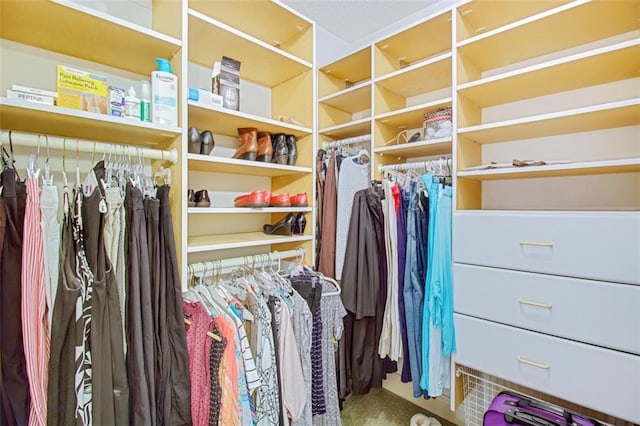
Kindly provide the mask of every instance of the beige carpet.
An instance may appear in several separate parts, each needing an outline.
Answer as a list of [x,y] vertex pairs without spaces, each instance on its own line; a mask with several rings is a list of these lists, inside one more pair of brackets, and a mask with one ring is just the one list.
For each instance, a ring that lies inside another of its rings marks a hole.
[[[425,411],[418,406],[384,389],[373,389],[369,394],[365,395],[352,396],[343,404],[342,418],[343,426],[409,426],[411,417],[417,413],[422,413],[431,417],[437,417],[432,414]],[[453,424],[442,419],[437,418],[443,426],[454,426]]]

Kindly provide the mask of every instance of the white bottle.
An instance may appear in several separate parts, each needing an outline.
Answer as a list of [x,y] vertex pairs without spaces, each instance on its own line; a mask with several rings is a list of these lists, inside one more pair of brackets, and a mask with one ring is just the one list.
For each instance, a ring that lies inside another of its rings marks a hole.
[[151,105],[152,115],[151,113],[153,123],[172,126],[178,126],[178,110],[177,106],[178,82],[177,76],[171,73],[171,64],[167,59],[159,58],[155,58],[158,64],[158,70],[151,73],[151,91],[152,101]]
[[136,119],[140,120],[140,100],[136,96],[135,90],[132,85],[128,92],[128,96],[125,97],[125,117],[130,118]]
[[141,83],[140,109],[140,121],[151,122],[151,108],[150,104],[151,97],[150,93],[151,91],[150,86],[150,82],[146,80],[142,80]]

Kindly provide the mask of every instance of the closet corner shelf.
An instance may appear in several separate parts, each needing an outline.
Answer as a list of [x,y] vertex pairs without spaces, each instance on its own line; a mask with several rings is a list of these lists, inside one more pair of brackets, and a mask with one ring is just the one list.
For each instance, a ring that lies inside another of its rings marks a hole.
[[[586,87],[637,77],[640,73],[640,39],[636,38],[572,55],[465,83],[458,86],[458,93],[471,100],[479,106],[485,107]],[[542,80],[546,84],[539,84]]]
[[254,214],[277,213],[302,212],[312,212],[312,207],[276,207],[254,208],[219,207],[204,208],[200,207],[188,207],[188,214]]
[[200,130],[209,129],[214,133],[237,137],[237,128],[248,127],[255,127],[260,131],[266,131],[272,133],[282,133],[293,134],[298,138],[306,136],[312,133],[313,129],[290,124],[276,120],[259,116],[252,114],[223,108],[219,108],[200,102],[189,100],[188,103],[190,125],[196,125]]
[[252,247],[284,243],[308,241],[312,240],[314,236],[308,235],[278,236],[265,234],[261,232],[250,232],[244,233],[212,235],[192,236],[188,237],[188,244],[187,253],[194,253],[230,249],[237,248]]
[[398,144],[375,148],[374,151],[376,154],[397,156],[400,157],[405,158],[451,154],[452,150],[452,137],[443,138],[407,143]]
[[505,168],[482,170],[460,171],[456,174],[460,178],[467,178],[477,180],[499,180],[551,177],[579,176],[624,173],[636,173],[640,172],[640,158],[629,158],[624,159],[597,161],[590,161],[551,165]]
[[413,127],[423,127],[424,113],[434,111],[442,107],[450,107],[453,99],[449,97],[444,98],[408,107],[401,109],[378,114],[374,117],[376,121],[395,127],[404,126],[411,128],[412,124],[407,125],[410,123],[418,124]]
[[452,66],[451,59],[453,55],[449,52],[417,63],[393,72],[382,76],[375,79],[375,83],[379,86],[391,91],[406,98],[447,88],[452,87],[452,77],[451,79]]
[[137,73],[147,75],[155,69],[154,57],[172,58],[183,46],[180,40],[147,28],[112,16],[74,2],[65,0],[51,0],[47,1],[0,1],[0,37],[21,43]]
[[[269,87],[274,87],[304,72],[312,69],[312,64],[293,55],[270,45],[258,39],[192,9],[188,10],[189,21],[189,60],[197,63],[206,67],[211,67],[213,61],[233,52],[232,57],[242,62],[241,78]],[[203,42],[203,40],[213,40],[216,42]]]
[[335,108],[353,113],[365,110],[371,108],[371,82],[368,80],[348,88],[324,97],[318,100],[319,103],[325,104]]
[[640,124],[640,97],[627,100],[614,102],[569,110],[510,120],[466,127],[458,129],[458,134],[481,144],[533,138],[583,132],[595,130],[629,126]]
[[371,133],[371,120],[370,116],[365,118],[324,128],[319,130],[320,134],[337,139],[359,136]]
[[180,127],[160,126],[156,124],[84,111],[23,101],[16,99],[0,97],[0,122],[3,129],[28,132],[38,134],[46,134],[64,137],[103,141],[108,134],[108,139],[114,143],[146,145],[165,147],[169,146],[182,132]]
[[210,156],[195,154],[188,154],[188,169],[191,170],[232,174],[259,176],[266,176],[271,177],[297,174],[312,173],[312,167],[288,166],[271,163],[267,163],[222,157]]
[[[369,81],[371,76],[371,48],[368,46],[354,53],[347,55],[340,59],[319,69],[321,73],[341,80],[348,80],[353,82],[361,82],[365,79]],[[357,86],[361,83],[355,85]]]

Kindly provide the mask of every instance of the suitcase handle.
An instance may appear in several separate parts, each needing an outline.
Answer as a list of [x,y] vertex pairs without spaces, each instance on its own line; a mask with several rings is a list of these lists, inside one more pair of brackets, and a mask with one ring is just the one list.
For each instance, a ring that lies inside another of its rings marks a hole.
[[[530,408],[535,408],[553,413],[564,418],[569,425],[573,425],[577,424],[573,418],[573,413],[567,410],[552,404],[541,401],[534,400],[519,394],[503,391],[502,394],[507,394],[516,398],[514,401],[506,401],[506,403],[517,407]],[[601,426],[601,424],[593,419],[588,419],[596,426]]]
[[531,413],[527,413],[516,409],[507,409],[504,414],[505,421],[510,424],[517,424],[527,426],[563,426],[559,423],[551,420],[545,419],[541,417]]

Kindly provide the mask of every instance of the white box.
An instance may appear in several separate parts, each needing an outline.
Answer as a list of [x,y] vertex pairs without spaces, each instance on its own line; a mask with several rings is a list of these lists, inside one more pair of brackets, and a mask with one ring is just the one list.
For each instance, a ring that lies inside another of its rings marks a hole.
[[28,93],[19,92],[12,90],[7,89],[7,97],[9,98],[18,99],[30,102],[43,104],[50,105],[54,105],[54,98],[49,96],[45,96]]

